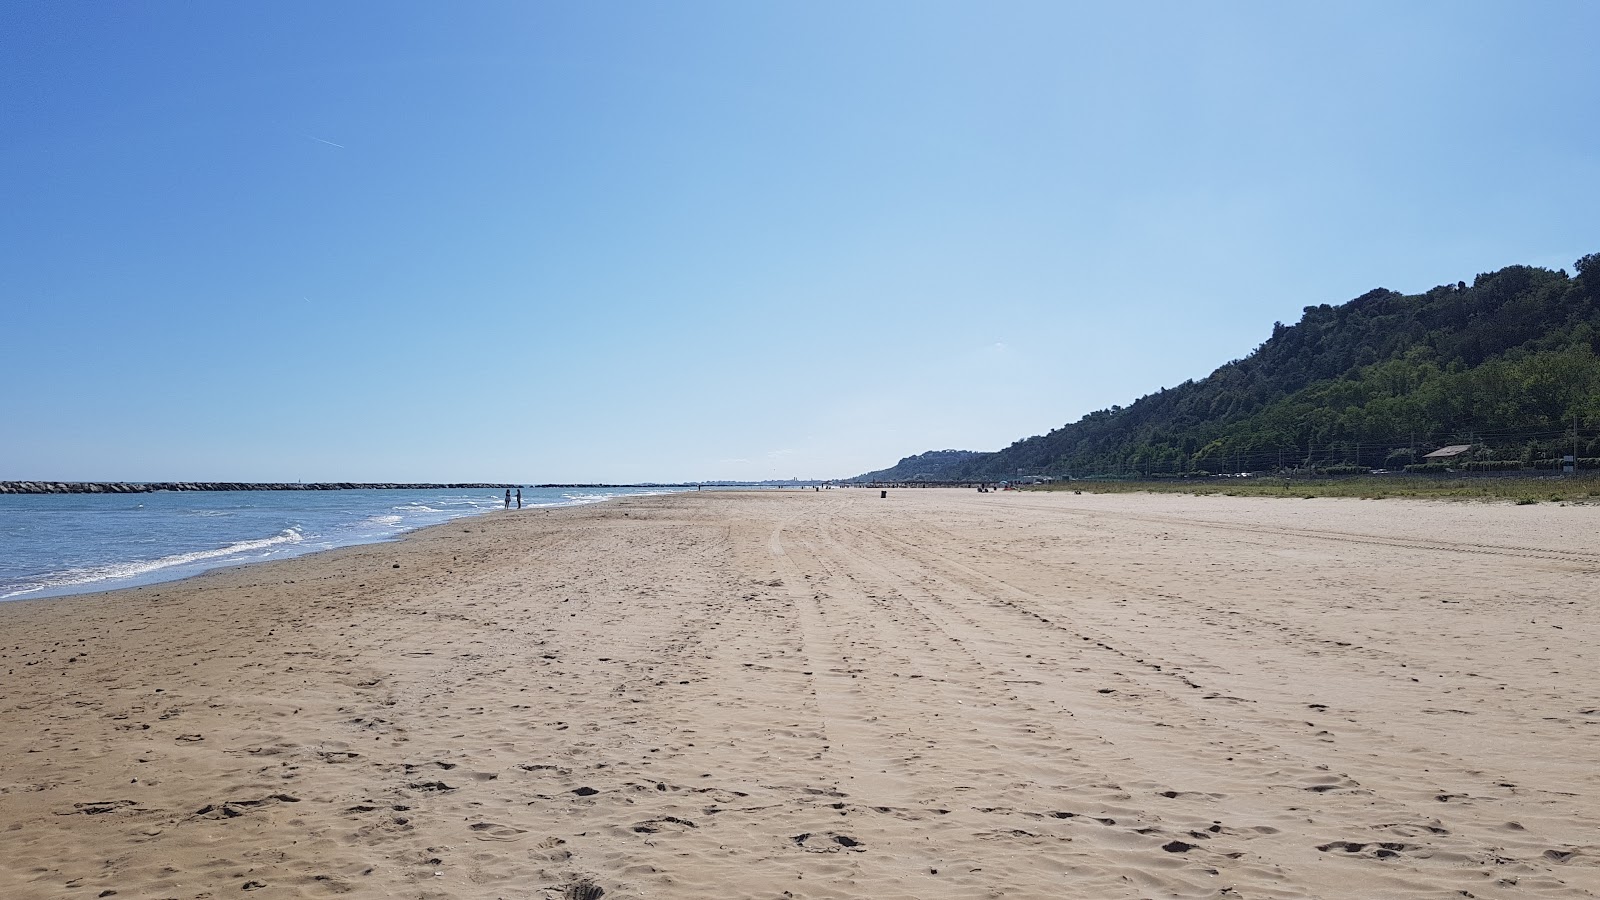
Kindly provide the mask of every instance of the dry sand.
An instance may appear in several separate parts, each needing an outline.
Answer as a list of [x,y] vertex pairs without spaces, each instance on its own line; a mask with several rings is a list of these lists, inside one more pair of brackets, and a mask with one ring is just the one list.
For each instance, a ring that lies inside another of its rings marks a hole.
[[1600,508],[1423,503],[924,491],[673,495],[568,510],[501,513],[430,529],[398,541],[96,596],[0,604],[0,898],[388,897],[419,898],[647,898],[1590,897],[1600,891],[1600,671],[1594,639],[1600,618]]

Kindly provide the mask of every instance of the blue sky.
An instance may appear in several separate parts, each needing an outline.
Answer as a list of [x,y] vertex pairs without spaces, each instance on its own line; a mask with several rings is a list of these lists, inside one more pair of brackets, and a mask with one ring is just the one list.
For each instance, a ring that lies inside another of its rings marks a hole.
[[1600,6],[1592,3],[717,3],[229,4],[18,2],[0,12],[0,334],[0,478],[613,481],[851,475],[930,448],[994,449],[1242,357],[1307,304],[1344,301],[1378,286],[1414,292],[1518,262],[1559,268],[1600,247],[1600,72],[1592,58]]

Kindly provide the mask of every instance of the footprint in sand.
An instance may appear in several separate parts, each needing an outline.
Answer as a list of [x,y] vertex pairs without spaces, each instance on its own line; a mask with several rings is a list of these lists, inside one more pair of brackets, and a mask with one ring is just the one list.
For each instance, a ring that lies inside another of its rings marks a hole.
[[563,886],[562,891],[562,900],[600,900],[605,894],[605,890],[589,880],[585,879]]
[[476,839],[483,841],[493,841],[508,842],[520,840],[527,832],[527,830],[494,823],[480,822],[468,826],[475,834]]
[[669,815],[648,820],[632,825],[632,831],[639,833],[652,834],[661,832],[675,826],[679,829],[693,829],[697,827],[692,821]]
[[862,852],[866,849],[859,840],[850,836],[831,832],[803,833],[791,838],[795,844],[807,852],[820,853],[833,853],[843,850]]
[[[1342,851],[1348,854],[1360,854],[1382,859],[1397,857],[1403,852],[1414,849],[1407,844],[1396,842],[1364,842],[1335,841],[1322,845],[1318,845],[1316,849],[1322,852]],[[1370,848],[1370,853],[1363,853]]]

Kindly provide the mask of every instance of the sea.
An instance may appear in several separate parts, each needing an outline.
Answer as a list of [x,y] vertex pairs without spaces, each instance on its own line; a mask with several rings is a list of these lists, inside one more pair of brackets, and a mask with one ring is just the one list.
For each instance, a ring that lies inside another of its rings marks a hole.
[[[391,540],[410,530],[504,508],[504,489],[373,490],[353,489],[324,491],[188,491],[135,494],[68,494],[0,495],[0,601],[47,597],[133,586],[188,577],[210,569],[287,558],[338,547]],[[572,506],[600,502],[622,496],[667,493],[667,488],[523,488],[523,508]]]

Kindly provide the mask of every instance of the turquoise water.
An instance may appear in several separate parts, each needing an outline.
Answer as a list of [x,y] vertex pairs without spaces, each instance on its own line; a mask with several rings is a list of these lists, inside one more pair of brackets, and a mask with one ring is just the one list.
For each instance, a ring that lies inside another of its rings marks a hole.
[[[129,494],[0,495],[0,600],[35,598],[110,589],[186,577],[213,568],[285,558],[341,546],[389,540],[409,530],[503,508],[504,490],[461,489],[453,490],[394,490],[171,492]],[[657,493],[661,490],[617,488],[595,489],[523,488],[523,508],[578,505],[628,495]]]

